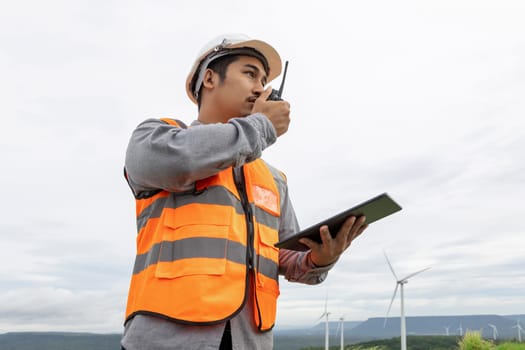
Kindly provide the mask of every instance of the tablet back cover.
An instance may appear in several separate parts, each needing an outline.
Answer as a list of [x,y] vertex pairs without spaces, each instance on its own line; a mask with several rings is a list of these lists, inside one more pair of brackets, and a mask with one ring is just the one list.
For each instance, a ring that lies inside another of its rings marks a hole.
[[364,215],[366,216],[365,224],[370,224],[378,220],[394,213],[402,209],[387,193],[383,193],[364,202],[340,213],[328,219],[318,223],[308,228],[285,240],[279,242],[275,244],[276,247],[281,248],[299,251],[305,251],[310,249],[297,241],[301,238],[307,237],[321,244],[320,232],[319,231],[321,226],[328,225],[332,237],[335,237],[344,221],[350,216],[354,216],[358,217]]

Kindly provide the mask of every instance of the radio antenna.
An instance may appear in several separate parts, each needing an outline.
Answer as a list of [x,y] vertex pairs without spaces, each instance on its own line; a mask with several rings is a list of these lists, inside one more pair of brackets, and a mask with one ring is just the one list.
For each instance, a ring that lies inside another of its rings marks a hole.
[[281,98],[283,90],[286,77],[288,65],[288,61],[286,61],[285,64],[284,73],[283,71],[283,76],[280,87],[278,93],[279,100]]

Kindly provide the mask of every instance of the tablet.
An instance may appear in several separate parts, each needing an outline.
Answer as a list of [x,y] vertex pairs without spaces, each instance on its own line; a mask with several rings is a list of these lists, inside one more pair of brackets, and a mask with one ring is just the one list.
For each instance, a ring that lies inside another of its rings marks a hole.
[[376,221],[392,214],[402,209],[387,193],[383,193],[362,203],[340,213],[334,216],[303,230],[291,237],[275,244],[276,247],[292,250],[301,251],[305,251],[310,248],[298,242],[299,239],[304,237],[309,238],[321,244],[320,227],[324,225],[328,225],[331,236],[335,237],[345,220],[350,216],[354,216],[358,217],[363,215],[366,216],[365,224],[370,224]]

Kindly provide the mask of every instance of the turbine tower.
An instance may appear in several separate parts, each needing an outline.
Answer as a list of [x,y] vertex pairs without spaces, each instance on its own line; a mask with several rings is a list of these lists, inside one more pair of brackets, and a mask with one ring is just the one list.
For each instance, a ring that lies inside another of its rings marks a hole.
[[460,332],[460,336],[463,336],[463,332],[462,323],[460,322],[459,328],[457,330]]
[[410,274],[403,278],[399,279],[396,274],[385,252],[384,253],[385,257],[390,269],[393,274],[396,281],[396,285],[385,319],[384,326],[386,326],[387,318],[397,293],[398,287],[400,287],[401,311],[401,317],[400,321],[401,325],[401,350],[407,350],[406,343],[406,326],[404,308],[404,286],[408,281],[408,279],[426,270],[430,269],[430,267],[426,268]]
[[337,329],[336,334],[339,334],[339,330],[341,331],[340,336],[340,350],[344,350],[344,314],[343,316],[339,318],[338,328]]
[[493,332],[493,340],[497,340],[498,333],[497,331],[497,327],[495,325],[491,324],[488,325],[492,328]]
[[325,317],[325,350],[329,350],[329,328],[328,317],[330,313],[327,310],[327,305],[328,295],[328,291],[326,294],[325,302],[325,306],[324,311],[319,318],[318,321]]
[[449,336],[449,331],[450,327],[449,326],[445,326],[442,328],[444,328],[446,332],[446,336]]
[[521,344],[522,340],[521,335],[522,331],[524,334],[525,332],[521,326],[520,323],[519,319],[517,320],[517,324],[511,328],[516,328],[518,333],[518,340]]

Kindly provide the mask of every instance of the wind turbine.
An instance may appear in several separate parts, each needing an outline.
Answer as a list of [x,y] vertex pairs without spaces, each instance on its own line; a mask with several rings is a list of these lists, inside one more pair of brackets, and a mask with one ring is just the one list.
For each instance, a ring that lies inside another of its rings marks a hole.
[[400,287],[401,311],[401,350],[407,350],[406,343],[406,326],[404,310],[404,286],[408,281],[408,279],[426,270],[430,269],[430,267],[426,268],[410,274],[403,278],[399,279],[396,274],[385,252],[384,253],[385,257],[388,264],[396,280],[396,286],[385,318],[384,327],[386,326],[387,318],[397,293],[398,287]]
[[518,334],[518,340],[521,344],[522,340],[521,335],[522,331],[524,334],[525,332],[521,326],[520,323],[519,319],[517,320],[517,324],[511,328],[517,328]]
[[337,329],[336,334],[340,333],[339,332],[339,330],[341,330],[340,337],[340,350],[344,350],[344,314],[343,316],[339,318],[338,328]]
[[463,332],[462,323],[460,323],[459,328],[456,330],[459,330],[460,334],[460,336],[463,336]]
[[450,327],[448,326],[444,326],[444,328],[446,332],[446,336],[449,336],[449,331]]
[[497,328],[495,325],[489,323],[489,326],[492,328],[493,332],[493,340],[496,340],[498,335]]
[[327,310],[327,305],[328,295],[328,291],[326,294],[325,302],[325,306],[323,314],[322,313],[318,320],[318,321],[325,317],[325,350],[329,350],[329,328],[328,317],[330,313]]

